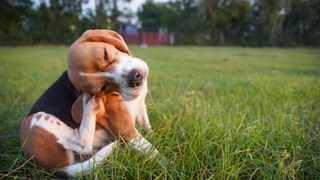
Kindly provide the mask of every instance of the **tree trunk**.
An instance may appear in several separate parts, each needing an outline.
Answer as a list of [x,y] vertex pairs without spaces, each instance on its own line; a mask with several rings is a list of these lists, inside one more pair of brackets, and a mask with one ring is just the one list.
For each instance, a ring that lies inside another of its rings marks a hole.
[[96,10],[95,25],[97,29],[101,29],[101,23],[102,15],[103,5],[102,0],[95,0]]

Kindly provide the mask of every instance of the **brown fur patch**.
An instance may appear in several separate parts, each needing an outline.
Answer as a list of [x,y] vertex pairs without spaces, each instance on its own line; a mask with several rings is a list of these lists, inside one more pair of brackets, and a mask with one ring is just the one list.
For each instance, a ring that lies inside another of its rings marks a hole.
[[[28,133],[30,129],[30,124],[32,119],[35,114],[33,114],[29,116],[25,118],[24,118],[21,124],[21,128],[20,139],[21,146],[22,146],[24,142],[27,137]],[[31,157],[30,155],[29,157]]]
[[[96,119],[97,123],[97,127],[101,127],[105,129],[108,133],[111,136],[115,136],[115,138],[119,138],[119,134],[125,141],[129,141],[136,133],[136,130],[130,113],[126,106],[125,107],[124,101],[120,95],[107,95],[103,101],[105,102],[104,105],[104,110],[102,114],[100,110],[99,112]],[[119,131],[120,128],[120,133]]]
[[48,121],[50,117],[47,115],[46,117],[45,115],[45,119],[44,117],[45,121]]
[[60,122],[57,121],[56,123],[59,127],[61,125]]
[[28,158],[34,156],[33,160],[37,163],[36,164],[44,168],[49,170],[53,170],[59,167],[64,167],[73,164],[74,158],[69,156],[73,153],[68,153],[69,150],[64,149],[62,144],[57,143],[58,139],[55,135],[38,126],[33,126],[30,130],[27,128],[30,124],[31,119],[30,116],[23,120],[22,125],[21,132],[21,136],[20,140],[22,145],[26,138],[26,142],[23,148],[24,155]]
[[38,114],[35,116],[38,121],[42,116],[42,114]]

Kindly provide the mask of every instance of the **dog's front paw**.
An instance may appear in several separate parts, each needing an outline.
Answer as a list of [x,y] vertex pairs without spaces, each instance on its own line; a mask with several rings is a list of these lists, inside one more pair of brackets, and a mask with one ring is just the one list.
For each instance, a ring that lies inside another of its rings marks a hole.
[[92,96],[88,93],[84,93],[83,100],[82,98],[83,104],[83,108],[84,112],[91,114],[92,114],[96,115],[99,111],[100,107],[100,103],[101,99],[98,97],[94,96],[90,97]]

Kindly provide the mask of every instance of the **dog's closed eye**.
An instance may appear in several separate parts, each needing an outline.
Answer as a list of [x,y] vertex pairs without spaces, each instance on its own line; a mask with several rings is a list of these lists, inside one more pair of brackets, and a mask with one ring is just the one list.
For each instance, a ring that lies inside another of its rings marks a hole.
[[106,48],[104,48],[104,59],[110,64],[111,63],[108,58],[108,54]]
[[108,85],[110,84],[108,83],[107,83],[101,88],[101,92],[105,91],[106,90]]

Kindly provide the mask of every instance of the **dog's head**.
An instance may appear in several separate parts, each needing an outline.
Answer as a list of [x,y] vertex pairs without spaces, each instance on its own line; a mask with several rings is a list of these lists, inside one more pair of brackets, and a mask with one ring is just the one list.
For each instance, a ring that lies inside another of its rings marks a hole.
[[120,93],[123,99],[127,101],[132,100],[139,96],[148,74],[148,67],[145,62],[137,58],[133,58],[127,46],[120,35],[113,31],[107,30],[88,30],[77,40],[70,46],[68,57],[68,75],[72,83],[79,91],[86,92],[90,92],[91,94],[98,95],[102,93],[109,93],[116,92]]

